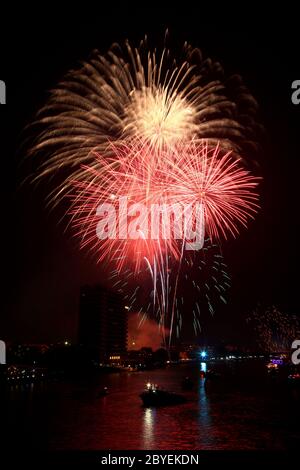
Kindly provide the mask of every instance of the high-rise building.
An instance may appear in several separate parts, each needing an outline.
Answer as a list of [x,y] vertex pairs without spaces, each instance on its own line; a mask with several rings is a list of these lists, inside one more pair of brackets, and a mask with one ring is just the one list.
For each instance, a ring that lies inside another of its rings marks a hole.
[[87,348],[94,353],[96,359],[102,362],[117,362],[124,357],[127,347],[127,311],[122,300],[121,296],[106,289],[98,285],[82,287],[80,294],[79,336],[79,343]]

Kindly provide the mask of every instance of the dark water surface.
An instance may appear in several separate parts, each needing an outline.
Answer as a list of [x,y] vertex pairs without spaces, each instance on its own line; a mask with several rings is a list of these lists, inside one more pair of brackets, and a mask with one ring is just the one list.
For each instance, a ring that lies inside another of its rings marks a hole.
[[[254,363],[250,365],[242,364],[237,372],[236,366],[227,366],[229,372],[234,372],[233,379],[226,382],[211,382],[206,384],[200,376],[200,369],[206,365],[198,363],[145,372],[125,372],[106,375],[93,382],[53,382],[8,389],[1,400],[7,440],[17,446],[23,446],[30,449],[70,450],[123,449],[183,449],[258,450],[262,449],[273,450],[297,448],[300,444],[300,404],[299,391],[269,378],[262,364]],[[139,396],[147,381],[154,382],[170,390],[181,391],[181,379],[188,374],[195,380],[195,391],[185,393],[188,399],[187,404],[153,409],[143,408]],[[111,391],[107,397],[97,397],[99,389],[105,384]]]

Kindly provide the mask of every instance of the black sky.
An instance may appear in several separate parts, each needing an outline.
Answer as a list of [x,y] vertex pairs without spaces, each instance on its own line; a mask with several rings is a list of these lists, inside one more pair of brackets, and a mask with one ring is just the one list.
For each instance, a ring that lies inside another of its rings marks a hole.
[[10,14],[4,19],[5,26],[1,31],[1,46],[0,79],[5,80],[7,88],[7,104],[0,107],[1,130],[2,248],[2,292],[0,324],[0,337],[6,340],[44,342],[76,337],[79,286],[85,283],[103,281],[99,270],[88,253],[79,253],[77,244],[58,222],[64,208],[50,214],[43,203],[48,189],[44,187],[18,186],[28,168],[19,166],[23,156],[18,151],[21,131],[46,98],[46,91],[54,85],[67,70],[75,66],[95,48],[104,53],[112,42],[121,42],[127,38],[136,43],[147,33],[152,43],[161,42],[166,28],[169,28],[171,38],[179,45],[186,40],[203,50],[204,54],[220,61],[224,67],[226,74],[239,73],[260,105],[260,118],[266,130],[260,162],[260,171],[264,179],[261,188],[261,211],[248,230],[224,246],[224,253],[233,281],[228,307],[202,326],[206,335],[239,337],[244,316],[258,301],[276,305],[291,313],[299,312],[298,268],[299,262],[299,153],[300,108],[291,103],[291,82],[300,78],[300,62],[297,51],[298,37],[297,14],[270,16],[267,22],[257,11],[247,12],[241,9],[233,15],[227,11],[205,11],[199,6],[180,11],[173,9],[160,9],[150,4],[140,11],[132,7],[115,8],[111,13],[82,4],[80,12],[61,15],[59,10],[50,8],[42,12]]

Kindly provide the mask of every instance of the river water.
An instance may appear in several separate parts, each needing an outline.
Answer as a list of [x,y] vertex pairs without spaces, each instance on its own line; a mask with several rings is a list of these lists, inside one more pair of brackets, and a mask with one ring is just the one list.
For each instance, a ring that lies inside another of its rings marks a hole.
[[[173,449],[192,450],[263,450],[297,449],[300,444],[300,398],[299,391],[268,377],[262,364],[241,365],[239,371],[234,370],[233,379],[226,382],[204,382],[199,371],[206,368],[206,363],[178,366],[146,372],[124,372],[105,375],[93,382],[52,382],[12,388],[6,391],[2,399],[2,419],[5,423],[7,440],[15,445],[38,450],[71,450],[124,449],[165,450]],[[185,393],[189,401],[184,404],[154,409],[143,408],[139,395],[148,380],[170,390],[181,391],[181,379],[187,375],[193,378],[196,389]],[[104,397],[99,397],[98,392],[105,384],[111,393]]]

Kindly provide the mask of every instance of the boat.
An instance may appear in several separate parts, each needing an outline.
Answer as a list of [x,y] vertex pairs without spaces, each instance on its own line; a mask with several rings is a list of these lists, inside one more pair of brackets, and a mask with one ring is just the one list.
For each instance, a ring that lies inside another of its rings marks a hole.
[[143,402],[143,405],[147,407],[164,406],[172,405],[181,404],[186,402],[186,398],[182,395],[159,388],[156,384],[148,383],[147,382],[146,389],[139,395]]

